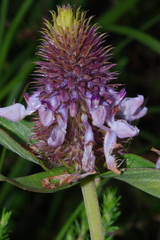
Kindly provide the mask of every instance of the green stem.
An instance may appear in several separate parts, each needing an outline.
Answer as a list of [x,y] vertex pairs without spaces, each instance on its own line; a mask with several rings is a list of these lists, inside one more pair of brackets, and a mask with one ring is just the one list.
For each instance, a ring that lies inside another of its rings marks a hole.
[[102,240],[104,239],[104,235],[103,230],[101,217],[100,212],[99,204],[97,196],[96,188],[94,180],[92,176],[89,176],[82,181],[81,186],[82,191],[87,215],[89,226],[91,238],[91,240]]

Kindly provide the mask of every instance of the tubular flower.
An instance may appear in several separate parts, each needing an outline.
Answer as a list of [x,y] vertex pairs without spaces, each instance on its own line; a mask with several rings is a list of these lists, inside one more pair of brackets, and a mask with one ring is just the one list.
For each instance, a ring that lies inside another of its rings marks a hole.
[[113,153],[114,149],[122,146],[116,142],[121,139],[136,136],[139,132],[138,128],[130,125],[130,122],[145,115],[148,109],[143,106],[144,100],[143,96],[139,95],[134,98],[126,98],[126,93],[125,89],[118,91],[118,84],[111,84],[110,82],[117,77],[117,73],[109,71],[115,64],[108,63],[111,54],[107,53],[111,50],[110,46],[104,47],[105,35],[99,33],[97,25],[90,25],[91,18],[85,19],[86,12],[81,12],[79,8],[74,14],[70,5],[58,7],[58,14],[52,11],[53,24],[45,21],[46,28],[42,31],[43,37],[42,44],[39,48],[38,54],[43,59],[37,62],[37,68],[34,80],[35,90],[30,97],[26,92],[24,95],[27,105],[26,109],[23,105],[17,103],[5,108],[0,108],[0,116],[16,122],[35,112],[38,114],[33,118],[34,126],[34,134],[33,138],[37,140],[34,147],[38,153],[38,157],[42,158],[44,162],[52,168],[56,165],[62,165],[75,166],[76,170],[81,170],[85,172],[91,172],[98,168],[100,159],[105,155],[103,166],[106,162],[108,168],[116,173],[120,173],[116,165],[116,158]]

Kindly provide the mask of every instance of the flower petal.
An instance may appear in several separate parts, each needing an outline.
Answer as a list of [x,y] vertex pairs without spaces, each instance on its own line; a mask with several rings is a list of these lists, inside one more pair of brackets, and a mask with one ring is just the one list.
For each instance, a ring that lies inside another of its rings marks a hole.
[[60,105],[60,101],[59,96],[55,95],[53,96],[51,96],[51,98],[49,100],[50,103],[53,111],[55,111],[58,107]]
[[156,162],[156,168],[159,169],[160,169],[160,150],[156,149],[152,147],[151,150],[157,153],[159,156]]
[[106,119],[107,112],[105,106],[99,105],[99,107],[92,110],[91,113],[93,121],[93,124],[96,126],[101,128],[101,127],[104,123]]
[[78,102],[76,98],[75,98],[71,100],[70,105],[70,115],[71,117],[75,117],[78,111]]
[[132,137],[138,135],[139,131],[139,130],[137,127],[133,126],[132,126],[129,124],[124,120],[119,120],[115,121],[110,125],[111,129],[115,131],[118,137],[121,138]]
[[127,119],[127,118],[126,116],[126,120],[131,121],[133,121],[142,117],[147,114],[148,109],[145,107],[140,107],[135,113],[135,114],[131,116]]
[[84,149],[82,161],[82,169],[86,172],[94,171],[95,165],[95,157],[92,150],[93,144],[92,142],[88,142],[90,143],[86,145],[85,144]]
[[21,104],[17,103],[15,104],[14,104],[10,106],[2,108],[0,108],[0,116],[8,119],[14,122],[17,122],[21,120],[27,115],[25,107]]
[[86,114],[82,114],[81,119],[86,129],[84,139],[84,143],[87,144],[90,142],[94,142],[94,138],[92,128],[88,122],[87,117],[87,115]]
[[40,119],[42,124],[43,124],[43,126],[47,127],[51,125],[53,122],[55,118],[54,118],[52,110],[49,109],[46,104],[42,104],[39,108],[38,110]]
[[113,171],[114,173],[118,175],[121,174],[121,171],[118,170],[116,165],[115,158],[114,156],[108,156],[106,159],[107,167],[108,169]]
[[84,144],[84,149],[82,161],[82,169],[86,172],[90,171],[89,172],[94,170],[95,164],[95,157],[92,150],[94,142],[94,138],[92,128],[88,122],[87,116],[86,114],[82,114],[81,119],[85,127]]
[[156,162],[156,168],[159,169],[160,169],[160,158],[159,156]]
[[125,120],[130,121],[134,121],[132,120],[138,119],[144,116],[147,112],[147,108],[141,106],[144,102],[144,97],[141,95],[136,96],[138,97],[132,98],[126,98],[120,103],[119,108],[119,112],[120,116],[122,116]]
[[58,147],[64,142],[66,131],[60,127],[58,126],[56,126],[52,131],[51,135],[47,141],[48,145],[54,147]]
[[108,128],[105,129],[107,129],[106,134],[104,140],[104,150],[105,156],[106,158],[112,154],[113,149],[117,147],[117,142],[116,144],[117,138],[116,132]]
[[115,89],[110,88],[108,91],[112,94],[112,97],[113,95],[115,99],[114,106],[120,105],[119,104],[126,95],[126,91],[124,87],[120,92],[116,92]]
[[111,170],[117,174],[118,174],[122,173],[117,169],[115,159],[115,157],[111,155],[113,150],[118,147],[120,147],[120,145],[116,143],[117,137],[116,132],[111,130],[111,129],[108,128],[108,129],[105,136],[104,141],[104,150],[105,156],[107,167],[110,171]]
[[32,95],[30,96],[26,93],[24,93],[24,97],[27,103],[27,115],[29,115],[36,111],[41,105],[41,101],[39,100],[39,96],[41,91],[38,91],[36,92]]
[[58,112],[60,114],[57,114],[57,119],[58,125],[62,128],[66,129],[67,128],[68,114],[68,107],[64,105],[61,105],[61,106]]

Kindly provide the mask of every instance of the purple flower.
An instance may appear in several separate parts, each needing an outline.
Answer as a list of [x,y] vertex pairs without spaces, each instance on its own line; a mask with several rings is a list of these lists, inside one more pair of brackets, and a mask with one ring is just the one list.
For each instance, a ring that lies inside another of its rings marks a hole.
[[159,169],[160,169],[160,150],[156,149],[152,147],[151,150],[157,153],[159,156],[156,162],[156,168]]
[[[130,125],[130,122],[140,118],[146,114],[147,108],[143,106],[144,100],[143,96],[139,95],[134,98],[126,98],[126,93],[125,89],[118,91],[118,84],[111,84],[111,81],[117,77],[117,73],[109,70],[115,65],[108,62],[110,56],[109,52],[111,48],[110,46],[104,47],[105,35],[97,32],[98,27],[90,24],[91,17],[85,20],[86,12],[80,12],[79,7],[75,14],[69,4],[58,8],[58,16],[55,12],[51,12],[53,20],[53,25],[45,20],[46,29],[42,32],[43,36],[43,40],[38,52],[43,60],[37,62],[37,68],[34,80],[36,89],[30,97],[26,92],[24,95],[27,105],[26,109],[22,104],[17,103],[5,108],[0,108],[0,116],[16,122],[35,112],[36,114],[33,119],[34,125],[34,134],[33,138],[37,139],[35,147],[38,151],[38,155],[51,169],[55,165],[75,166],[76,171],[92,172],[106,162],[108,168],[118,174],[120,173],[116,165],[116,157],[113,151],[123,145],[117,143],[117,139],[121,139],[136,136],[139,132],[137,127]],[[102,159],[105,154],[105,161]]]

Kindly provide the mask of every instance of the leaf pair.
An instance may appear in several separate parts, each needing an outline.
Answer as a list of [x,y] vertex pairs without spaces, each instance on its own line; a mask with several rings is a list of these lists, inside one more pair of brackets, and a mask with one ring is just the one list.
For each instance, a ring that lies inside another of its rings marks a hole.
[[[25,159],[33,162],[41,166],[45,171],[28,176],[10,179],[0,174],[0,181],[6,181],[24,190],[33,191],[33,192],[50,193],[56,192],[56,191],[71,187],[79,183],[80,179],[84,177],[84,174],[80,175],[76,175],[73,171],[73,169],[67,169],[64,167],[56,167],[50,170],[44,165],[42,161],[35,157],[35,155],[23,147],[7,134],[4,130],[0,129],[0,144],[12,151],[16,153],[20,156]],[[95,175],[95,177],[100,176],[104,178],[114,178],[125,182],[146,192],[156,197],[160,197],[160,170],[155,169],[155,164],[147,160],[136,155],[130,154],[125,154],[124,157],[126,165],[124,169],[121,169],[122,174],[118,175],[110,171],[105,173]],[[23,121],[15,123],[3,118],[0,118],[0,125],[1,125],[11,131],[24,141],[28,143],[30,138],[32,134],[31,130],[24,124],[25,122]],[[52,184],[51,187],[45,186],[44,179],[46,179],[48,184]],[[88,174],[93,174],[92,172]],[[64,181],[64,176],[66,177]]]

